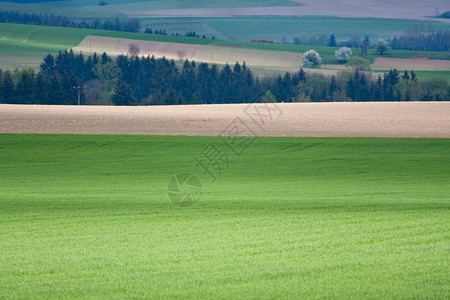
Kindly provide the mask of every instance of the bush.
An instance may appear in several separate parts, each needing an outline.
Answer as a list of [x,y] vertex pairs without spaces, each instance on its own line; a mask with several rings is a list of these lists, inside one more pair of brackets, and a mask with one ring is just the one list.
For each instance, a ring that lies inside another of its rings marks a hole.
[[314,50],[310,50],[306,52],[305,52],[302,58],[303,62],[303,67],[310,68],[311,68],[320,64],[322,60],[319,54]]
[[337,59],[341,62],[344,62],[349,60],[352,55],[352,51],[350,48],[346,47],[343,47],[338,50],[335,51],[335,55]]
[[346,65],[356,71],[370,71],[370,62],[367,60],[363,58],[358,56],[354,56],[353,58],[352,56]]

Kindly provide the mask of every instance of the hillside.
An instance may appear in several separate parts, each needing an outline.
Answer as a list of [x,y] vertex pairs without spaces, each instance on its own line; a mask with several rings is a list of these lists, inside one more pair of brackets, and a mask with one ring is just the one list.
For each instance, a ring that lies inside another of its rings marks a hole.
[[[233,64],[237,61],[241,62],[245,61],[260,76],[275,75],[297,70],[302,65],[301,58],[302,53],[312,48],[316,50],[321,54],[327,70],[310,69],[309,71],[331,74],[344,67],[338,65],[334,55],[335,47],[283,45],[237,42],[148,34],[86,29],[10,24],[0,24],[0,69],[11,69],[28,67],[37,69],[46,53],[56,53],[61,50],[72,49],[86,53],[98,52],[99,53],[106,52],[112,55],[127,54],[129,44],[136,43],[140,45],[141,51],[140,55],[152,55],[179,60],[182,53],[183,59],[193,59],[197,61],[222,65],[226,63]],[[388,54],[388,58],[412,58],[418,55],[422,57],[450,59],[450,55],[446,53],[432,52],[392,51]],[[423,71],[436,71],[435,63],[439,65],[439,62],[424,64],[423,58],[418,58],[401,65],[402,69],[419,69]],[[438,70],[443,71],[439,76],[450,77],[444,63],[439,66]],[[375,70],[385,71],[389,69],[385,64],[381,66],[374,66]],[[375,61],[375,53],[372,48],[368,54],[368,59]]]

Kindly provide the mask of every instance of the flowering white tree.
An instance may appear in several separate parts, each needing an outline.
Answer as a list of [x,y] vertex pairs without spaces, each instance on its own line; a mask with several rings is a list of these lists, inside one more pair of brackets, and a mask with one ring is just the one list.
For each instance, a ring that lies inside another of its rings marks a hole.
[[342,62],[348,61],[352,55],[352,51],[351,48],[345,47],[343,47],[338,50],[335,51],[335,55],[338,60]]
[[310,68],[320,64],[322,60],[319,54],[314,50],[310,50],[306,52],[305,52],[302,58],[303,62],[303,67]]
[[376,52],[380,54],[382,56],[387,52],[391,49],[390,48],[388,42],[383,39],[380,38],[377,42],[376,45]]

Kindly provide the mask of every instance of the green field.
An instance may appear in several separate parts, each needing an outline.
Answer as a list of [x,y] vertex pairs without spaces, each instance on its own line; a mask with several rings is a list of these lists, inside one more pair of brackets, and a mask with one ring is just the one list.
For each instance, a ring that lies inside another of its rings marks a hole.
[[107,37],[111,37],[152,41],[169,42],[189,44],[210,44],[216,42],[213,40],[188,38],[145,34],[114,31],[87,29],[57,27],[30,25],[24,25],[0,23],[0,51],[11,52],[49,52],[53,53],[62,50],[69,49],[78,45],[87,35]]
[[450,83],[450,71],[417,71],[416,74],[418,77],[418,78],[422,80],[435,78],[439,78],[448,80]]
[[157,18],[143,19],[142,23],[144,27],[150,27],[154,29],[165,29],[169,32],[175,32],[186,33],[186,27],[201,34],[214,35],[218,38],[226,40],[239,41],[248,41],[252,39],[268,39],[281,42],[283,35],[290,44],[294,37],[305,37],[335,34],[338,41],[345,40],[358,36],[363,40],[365,35],[368,35],[374,43],[380,38],[387,39],[398,33],[407,31],[410,26],[420,24],[427,26],[431,26],[437,30],[446,30],[450,29],[450,24],[441,22],[383,19],[363,19],[328,17],[324,16],[298,17],[287,17],[248,16],[242,17],[186,18]]
[[136,1],[110,0],[106,1],[109,5],[101,7],[97,5],[99,1],[87,0],[68,0],[66,1],[55,1],[31,4],[4,2],[0,2],[0,10],[15,10],[27,12],[41,13],[44,12],[68,16],[89,18],[104,17],[109,17],[124,16],[119,12],[129,10],[139,10],[166,9],[201,8],[230,7],[249,7],[272,6],[298,6],[301,4],[286,0],[230,0],[226,1],[214,0],[198,0],[194,1],[176,0],[151,0],[153,1],[142,0]]
[[[417,74],[416,75],[419,80],[426,80],[436,78],[445,79],[450,82],[450,71],[413,71]],[[383,73],[389,73],[390,70],[378,70],[374,71],[382,74]],[[406,70],[397,70],[402,74]]]
[[[259,138],[239,157],[230,154],[230,163],[214,184],[193,161],[211,141],[222,147],[220,138],[211,137],[23,135],[3,133],[0,137],[0,219],[2,230],[0,234],[0,298],[187,298],[296,298],[449,298],[449,275],[450,139],[297,138]],[[183,172],[194,172],[203,182],[203,196],[190,208],[178,208],[167,199],[166,190],[170,177]]]

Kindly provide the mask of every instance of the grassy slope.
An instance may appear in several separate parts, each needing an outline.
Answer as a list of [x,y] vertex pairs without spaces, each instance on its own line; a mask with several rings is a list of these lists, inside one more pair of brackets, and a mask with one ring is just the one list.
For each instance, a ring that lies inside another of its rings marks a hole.
[[[448,296],[450,156],[450,140],[416,139],[280,138],[259,138],[241,157],[231,156],[232,162],[214,184],[195,166],[194,159],[211,140],[221,146],[219,138],[207,137],[11,135],[0,137],[0,220],[1,224],[0,239],[0,298],[122,297],[182,297],[187,294],[196,298],[288,298],[321,297],[357,298],[444,298]],[[204,195],[194,207],[185,209],[176,208],[168,201],[165,191],[169,179],[177,173],[194,171],[204,184]]]
[[49,52],[56,52],[60,50],[68,49],[77,45],[88,35],[110,37],[169,42],[174,42],[192,44],[206,44],[213,43],[213,40],[166,36],[111,31],[87,29],[69,28],[42,26],[28,25],[8,24],[0,23],[0,51],[15,51],[40,52],[44,51]]

